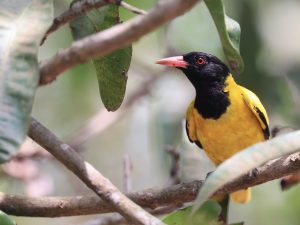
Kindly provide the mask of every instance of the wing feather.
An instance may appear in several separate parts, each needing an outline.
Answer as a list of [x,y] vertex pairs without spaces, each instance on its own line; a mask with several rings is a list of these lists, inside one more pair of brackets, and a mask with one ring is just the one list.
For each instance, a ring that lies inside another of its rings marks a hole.
[[266,140],[270,138],[269,121],[266,111],[264,107],[257,96],[254,93],[247,89],[241,86],[240,87],[242,91],[243,98],[246,104],[251,110],[258,120],[260,124]]
[[198,147],[202,148],[202,144],[200,142],[197,137],[196,126],[193,114],[194,102],[194,100],[189,106],[186,113],[186,129],[187,135],[190,141],[190,142],[195,143]]

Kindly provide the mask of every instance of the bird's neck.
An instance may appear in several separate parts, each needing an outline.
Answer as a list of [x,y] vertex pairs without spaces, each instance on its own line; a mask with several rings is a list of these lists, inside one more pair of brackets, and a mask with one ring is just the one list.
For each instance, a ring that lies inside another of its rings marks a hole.
[[221,117],[225,113],[227,109],[230,104],[228,87],[235,84],[231,74],[229,74],[225,80],[220,80],[212,82],[201,82],[195,86],[196,92],[196,96],[194,106],[204,119],[217,119]]

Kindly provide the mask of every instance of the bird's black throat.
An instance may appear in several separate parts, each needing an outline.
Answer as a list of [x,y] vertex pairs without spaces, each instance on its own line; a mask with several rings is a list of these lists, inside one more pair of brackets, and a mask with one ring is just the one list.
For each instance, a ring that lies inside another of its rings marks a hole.
[[229,93],[225,92],[226,81],[230,73],[229,69],[221,60],[214,56],[206,53],[198,52],[193,52],[183,55],[183,60],[187,63],[187,66],[179,68],[183,71],[186,76],[191,82],[195,88],[196,92],[195,107],[203,118],[210,119],[217,119],[221,117],[221,115],[225,113],[230,103],[229,97]]
[[228,92],[225,92],[226,83],[222,80],[217,80],[219,81],[214,81],[200,82],[194,83],[195,88],[196,92],[196,97],[195,101],[194,106],[204,119],[216,119],[220,118],[222,114],[226,112],[228,106],[230,105],[229,94]]

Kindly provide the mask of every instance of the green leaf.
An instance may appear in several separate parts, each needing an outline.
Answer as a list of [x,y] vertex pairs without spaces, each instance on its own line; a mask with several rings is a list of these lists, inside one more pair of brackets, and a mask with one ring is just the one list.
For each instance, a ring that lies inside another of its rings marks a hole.
[[169,225],[222,225],[222,222],[218,221],[221,210],[220,206],[217,202],[210,200],[211,201],[207,201],[201,208],[200,207],[191,219],[189,219],[192,209],[192,207],[189,207],[179,210],[168,215],[163,219],[163,222]]
[[7,161],[18,150],[26,135],[30,120],[30,115],[35,93],[39,80],[39,76],[37,55],[40,41],[45,32],[52,22],[52,17],[53,11],[52,0],[33,0],[31,1],[25,1],[21,3],[14,1],[5,1],[1,3],[0,12],[0,163]]
[[6,214],[2,211],[0,209],[0,225],[16,225],[15,221],[14,221]]
[[224,52],[229,64],[232,71],[238,74],[242,72],[244,68],[244,64],[241,56],[239,51],[240,37],[241,30],[239,24],[225,14],[225,10],[224,5],[222,0],[205,0],[205,3],[208,8],[217,28],[223,47]]
[[[127,77],[127,72],[129,68],[132,54],[132,45],[118,50],[105,56],[96,58],[92,61],[96,70],[101,98],[105,106],[109,111],[113,111],[117,110],[123,101],[126,89]],[[115,5],[111,4],[104,7],[92,11],[85,15],[79,17],[70,23],[72,34],[74,39],[77,40],[100,31],[108,28],[118,23],[119,23],[119,8]]]
[[300,131],[296,131],[294,132],[280,136],[268,141],[256,144],[234,155],[230,158],[218,166],[216,170],[210,175],[201,189],[194,203],[193,212],[194,212],[211,196],[219,189],[226,184],[236,179],[242,175],[270,160],[295,152],[299,151],[300,145]]
[[244,225],[244,222],[240,222],[231,224],[229,225]]

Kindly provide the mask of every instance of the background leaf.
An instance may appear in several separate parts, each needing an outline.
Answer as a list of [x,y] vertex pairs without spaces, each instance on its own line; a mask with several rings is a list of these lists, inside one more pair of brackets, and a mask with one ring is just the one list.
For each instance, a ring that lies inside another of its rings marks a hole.
[[169,225],[222,225],[222,222],[218,221],[221,210],[221,209],[220,205],[216,202],[211,200],[206,202],[205,203],[201,208],[199,208],[192,218],[187,222],[192,209],[192,207],[188,207],[174,212],[170,214],[163,219],[163,222]]
[[0,16],[0,163],[7,161],[16,152],[26,136],[28,126],[30,121],[30,117],[35,91],[38,85],[39,78],[37,54],[40,41],[44,33],[52,21],[52,16],[53,12],[51,0],[34,0],[20,3],[14,5],[10,4],[1,3]]
[[225,9],[222,0],[205,0],[205,3],[208,8],[217,28],[223,47],[224,52],[229,64],[231,69],[234,73],[238,73],[238,74],[242,72],[244,68],[244,64],[241,56],[239,51],[240,37],[241,30],[239,24],[234,20],[229,17],[225,14]]
[[[132,45],[118,50],[105,56],[96,58],[92,60],[97,74],[98,82],[101,98],[107,110],[112,111],[117,110],[123,101],[126,89],[127,77],[127,72],[129,68],[132,54]],[[73,37],[76,40],[108,28],[118,23],[119,23],[119,8],[115,5],[111,4],[104,7],[92,11],[85,15],[79,17],[70,23],[70,25]]]
[[296,131],[285,135],[280,136],[268,141],[254,145],[236,154],[218,166],[217,168],[208,178],[201,189],[194,204],[193,211],[194,212],[212,195],[219,189],[226,184],[255,168],[268,161],[293,152],[299,151],[300,145],[300,131]]
[[[280,113],[286,120],[291,120],[295,125],[300,120],[296,118],[295,110],[292,110],[295,106],[292,98],[291,91],[283,75],[278,75],[279,70],[275,75],[270,69],[275,67],[267,61],[269,57],[262,57],[262,50],[266,44],[262,38],[262,34],[259,32],[257,19],[258,15],[254,3],[247,1],[239,1],[237,5],[240,9],[240,15],[239,22],[243,30],[243,34],[241,37],[240,51],[243,56],[243,59],[246,65],[243,73],[239,76],[235,76],[237,83],[245,84],[247,88],[255,93],[259,97],[266,108],[269,114],[276,112]],[[271,119],[271,126],[275,126],[278,121]],[[261,68],[264,64],[269,70]]]
[[2,211],[0,209],[0,225],[16,225],[16,223],[6,214]]

